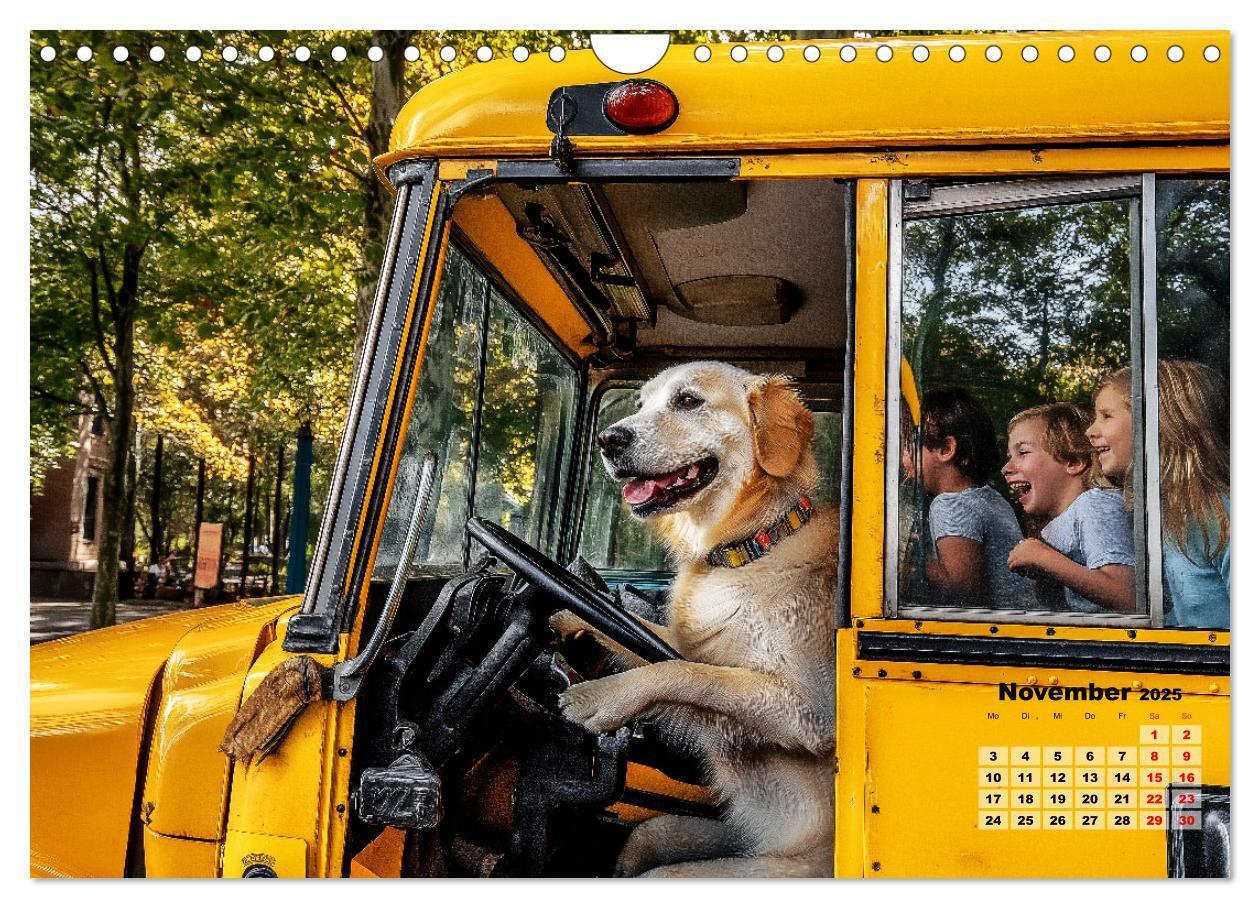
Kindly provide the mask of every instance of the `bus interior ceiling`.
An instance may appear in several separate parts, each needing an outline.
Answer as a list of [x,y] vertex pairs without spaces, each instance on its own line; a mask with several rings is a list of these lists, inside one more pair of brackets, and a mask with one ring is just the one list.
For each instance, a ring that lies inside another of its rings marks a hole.
[[716,357],[756,371],[781,371],[803,380],[837,381],[843,365],[850,216],[845,185],[831,180],[752,180],[533,184],[500,184],[498,192],[521,234],[571,295],[599,296],[607,302],[595,316],[634,322],[630,356],[598,371],[603,375],[650,372],[674,361]]

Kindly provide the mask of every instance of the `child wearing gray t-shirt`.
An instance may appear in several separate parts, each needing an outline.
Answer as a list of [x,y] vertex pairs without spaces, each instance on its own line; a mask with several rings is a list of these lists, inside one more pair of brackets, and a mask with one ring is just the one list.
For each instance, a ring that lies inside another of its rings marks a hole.
[[[1135,566],[1135,559],[1131,515],[1126,511],[1122,491],[1093,488],[1082,493],[1060,514],[1048,523],[1041,532],[1042,540],[1078,564],[1092,571],[1107,565]],[[1066,610],[1095,613],[1104,611],[1103,607],[1064,585]]]
[[933,543],[938,546],[942,537],[958,537],[979,542],[983,555],[983,570],[987,588],[987,602],[978,603],[1004,609],[1025,609],[1034,607],[1035,599],[1030,580],[1010,571],[1007,564],[1010,551],[1024,537],[1011,506],[1002,495],[987,484],[955,492],[942,492],[933,499],[929,509],[929,525]]
[[1135,610],[1135,578],[1132,531],[1121,493],[1100,488],[1094,467],[1095,450],[1086,433],[1090,415],[1074,404],[1051,403],[1020,412],[1008,424],[1008,461],[1002,473],[1028,518],[1045,524],[1039,538],[1024,538],[1012,550],[1007,562],[1012,571],[1039,579],[1039,591],[1047,588],[1064,597],[1059,607],[1073,611],[1130,613]]
[[986,484],[998,467],[1000,457],[992,422],[985,408],[970,394],[961,388],[938,388],[925,393],[922,403],[921,455],[917,469],[924,492],[933,497],[928,514],[929,530],[935,553],[924,562],[923,574],[933,590],[930,594],[934,603],[1009,609],[1029,608],[1033,603],[1033,590],[1028,580],[1011,572],[1007,564],[1010,551],[1023,536],[1012,508],[998,492]]

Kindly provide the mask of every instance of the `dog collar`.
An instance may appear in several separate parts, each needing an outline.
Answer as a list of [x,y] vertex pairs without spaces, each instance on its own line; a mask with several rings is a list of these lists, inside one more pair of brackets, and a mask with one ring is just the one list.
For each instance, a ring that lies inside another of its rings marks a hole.
[[802,495],[794,507],[772,524],[759,530],[753,535],[740,541],[719,546],[711,550],[706,557],[707,563],[714,567],[737,568],[752,562],[768,553],[778,542],[794,533],[810,521],[813,511],[812,504],[807,496]]

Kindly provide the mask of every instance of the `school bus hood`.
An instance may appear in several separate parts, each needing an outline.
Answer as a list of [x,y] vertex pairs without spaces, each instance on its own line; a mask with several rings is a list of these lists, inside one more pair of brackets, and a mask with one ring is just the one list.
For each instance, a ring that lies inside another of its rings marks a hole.
[[[299,606],[299,596],[184,611],[82,634],[30,648],[31,872],[33,876],[122,877],[126,869],[128,843],[144,766],[141,757],[156,723],[167,726],[165,736],[197,724],[198,716],[156,716],[163,692],[194,686],[215,688],[217,698],[231,701],[217,704],[202,699],[196,709],[221,716],[224,727],[235,711],[248,667],[280,615]],[[223,760],[221,753],[198,753],[201,761]],[[207,751],[207,736],[200,735],[199,751]],[[229,685],[216,684],[226,673],[233,676]]]

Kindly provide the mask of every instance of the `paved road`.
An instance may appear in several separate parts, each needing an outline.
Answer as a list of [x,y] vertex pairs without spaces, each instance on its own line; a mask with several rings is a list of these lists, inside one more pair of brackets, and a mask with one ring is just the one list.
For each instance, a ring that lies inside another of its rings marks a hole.
[[[87,631],[90,626],[91,603],[74,601],[32,601],[30,615],[30,643],[35,644]],[[116,615],[119,624],[190,608],[191,603],[148,600],[130,600],[118,603]]]

